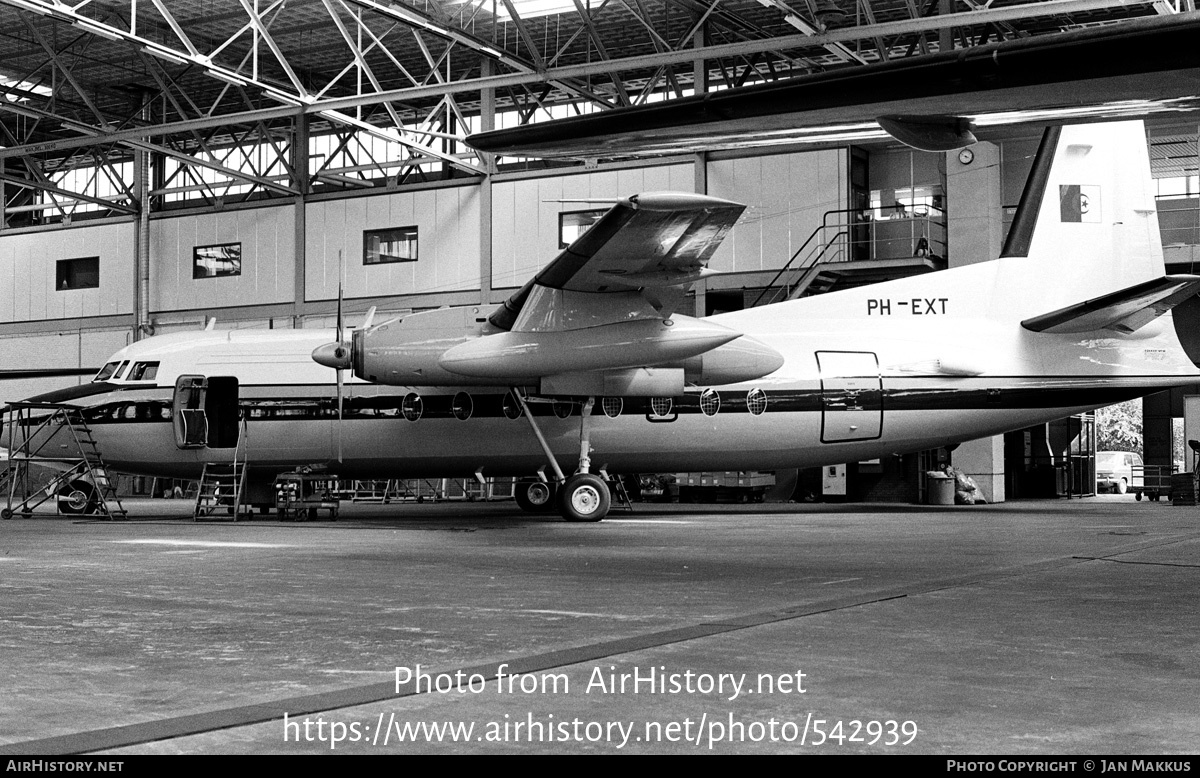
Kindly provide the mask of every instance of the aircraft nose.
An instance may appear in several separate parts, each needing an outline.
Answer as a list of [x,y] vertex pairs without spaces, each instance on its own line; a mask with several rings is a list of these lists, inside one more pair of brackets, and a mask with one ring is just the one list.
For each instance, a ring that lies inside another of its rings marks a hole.
[[345,342],[331,342],[318,347],[312,353],[312,359],[319,364],[334,369],[348,369],[352,366],[351,349]]

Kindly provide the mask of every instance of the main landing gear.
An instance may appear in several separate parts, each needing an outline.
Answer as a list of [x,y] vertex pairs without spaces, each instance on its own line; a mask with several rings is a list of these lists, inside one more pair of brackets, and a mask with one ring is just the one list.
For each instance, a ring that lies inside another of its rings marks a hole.
[[581,408],[579,465],[572,476],[566,478],[519,389],[513,388],[513,395],[517,400],[554,472],[554,482],[542,481],[518,482],[514,495],[516,502],[522,509],[533,512],[547,511],[555,506],[565,520],[571,522],[598,522],[606,516],[611,506],[611,491],[603,478],[590,472],[591,462],[588,422],[596,399],[590,396]]

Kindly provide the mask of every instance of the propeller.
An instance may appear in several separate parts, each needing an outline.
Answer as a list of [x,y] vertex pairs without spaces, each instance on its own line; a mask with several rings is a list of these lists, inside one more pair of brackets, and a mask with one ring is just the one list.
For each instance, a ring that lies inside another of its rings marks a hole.
[[[343,310],[344,293],[341,285],[339,285],[336,332],[336,340],[320,346],[312,352],[312,358],[317,363],[335,370],[336,376],[338,435],[338,462],[343,462],[343,453],[341,424],[344,413],[344,371],[353,367],[353,347],[346,338]],[[373,305],[368,311],[360,328],[364,332],[371,328],[377,308]]]
[[[338,463],[343,462],[342,432],[344,379],[344,368],[340,367],[336,369],[337,421]],[[342,360],[349,362],[351,349],[347,348],[344,338],[343,301],[343,287],[339,281],[339,288],[337,312],[337,356]]]

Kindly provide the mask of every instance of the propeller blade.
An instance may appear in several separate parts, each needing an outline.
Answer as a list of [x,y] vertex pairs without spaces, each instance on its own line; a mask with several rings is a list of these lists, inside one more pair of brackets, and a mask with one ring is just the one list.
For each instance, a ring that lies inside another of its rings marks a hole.
[[337,342],[344,342],[343,300],[343,289],[341,284],[339,282],[339,287],[337,311]]
[[337,425],[337,459],[340,464],[343,460],[342,431],[343,407],[343,392],[344,382],[342,369],[336,370],[337,382],[337,400],[338,404]]

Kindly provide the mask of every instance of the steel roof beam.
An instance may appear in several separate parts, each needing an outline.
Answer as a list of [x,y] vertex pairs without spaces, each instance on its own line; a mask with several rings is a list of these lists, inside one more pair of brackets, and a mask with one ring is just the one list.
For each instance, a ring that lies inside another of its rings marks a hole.
[[[338,98],[317,99],[309,104],[254,110],[107,133],[91,128],[92,137],[30,144],[0,151],[0,158],[44,153],[70,148],[218,126],[292,116],[298,113],[319,113],[335,120],[340,109],[417,99],[425,97],[546,82],[563,83],[565,79],[584,78],[617,69],[639,69],[792,48],[803,48],[876,36],[887,36],[1127,6],[1126,0],[1046,0],[1017,5],[835,29],[813,36],[800,34],[661,52],[579,65],[548,68],[543,72],[524,72],[468,79]],[[404,6],[384,7],[372,0],[345,0],[354,5],[364,7],[442,34],[446,26]],[[143,47],[150,53],[188,61],[184,54],[147,40]],[[488,57],[498,50],[464,33],[453,36]],[[53,13],[67,6],[56,6],[45,0],[0,0],[4,4],[20,8],[36,3]],[[284,91],[269,85],[268,95],[277,98]],[[137,44],[143,41],[111,28]],[[501,57],[501,61],[512,64],[512,57]]]
[[50,183],[35,181],[0,172],[0,181],[22,187],[43,191],[67,199],[91,203],[129,214],[138,214],[138,208],[132,205],[128,205],[81,193],[68,190]]

